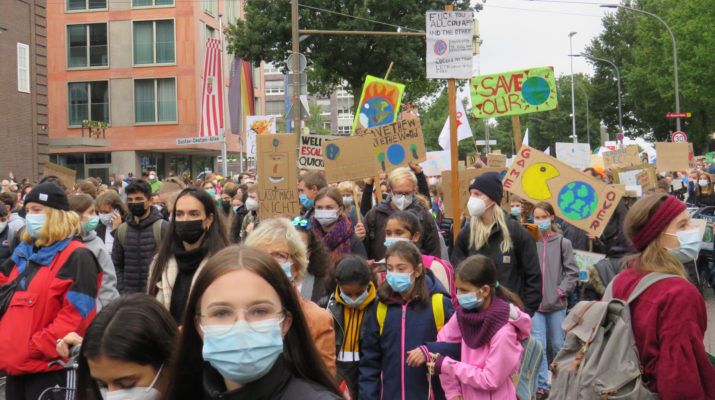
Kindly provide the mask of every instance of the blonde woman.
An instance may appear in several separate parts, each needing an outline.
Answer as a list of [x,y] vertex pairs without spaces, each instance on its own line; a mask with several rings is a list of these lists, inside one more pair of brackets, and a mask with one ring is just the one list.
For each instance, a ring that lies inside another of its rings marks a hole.
[[[664,194],[654,194],[637,201],[629,211],[625,220],[625,234],[638,254],[627,261],[625,270],[615,277],[607,292],[611,291],[613,298],[627,300],[639,287],[642,280],[647,277],[651,283],[636,299],[629,303],[634,337],[643,372],[644,383],[662,400],[679,399],[715,399],[715,369],[709,360],[703,344],[705,331],[708,324],[705,302],[695,286],[688,282],[682,263],[694,259],[700,248],[701,235],[699,230],[692,222],[686,209],[686,205],[675,197]],[[653,283],[653,278],[658,279],[653,273],[670,274],[667,278]]]
[[58,385],[63,388],[72,386],[74,372],[52,362],[61,358],[56,349],[59,340],[74,331],[82,337],[95,314],[96,299],[102,276],[100,267],[91,251],[75,238],[81,237],[82,231],[79,214],[70,211],[67,197],[64,191],[53,183],[44,183],[35,187],[25,198],[26,226],[20,243],[9,260],[0,266],[0,355],[0,370],[7,372],[6,397],[13,400],[38,399],[44,390]]
[[354,203],[358,197],[357,198],[355,187],[355,183],[351,181],[343,181],[338,184],[337,187],[342,197],[343,203],[345,207],[345,214],[349,217],[354,229],[358,223],[358,221],[362,221],[363,217],[362,215],[358,218],[359,209],[359,205]]
[[470,186],[470,197],[467,207],[471,217],[468,224],[461,230],[455,242],[451,257],[452,265],[458,265],[469,256],[480,254],[490,257],[497,267],[499,282],[508,289],[518,294],[523,301],[527,312],[531,315],[538,309],[542,299],[542,279],[535,241],[520,223],[508,217],[501,207],[503,188],[498,173],[486,173],[477,177]]

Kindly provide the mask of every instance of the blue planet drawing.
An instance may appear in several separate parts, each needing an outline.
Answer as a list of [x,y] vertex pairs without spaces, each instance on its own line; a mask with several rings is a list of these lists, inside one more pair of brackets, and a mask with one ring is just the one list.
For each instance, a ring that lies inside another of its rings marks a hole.
[[590,217],[596,210],[598,206],[598,197],[593,187],[587,183],[580,181],[574,181],[563,187],[559,193],[557,199],[559,208],[565,217],[575,220],[582,220]]
[[388,147],[387,152],[387,157],[389,162],[394,165],[399,165],[405,160],[406,154],[403,146],[399,144],[393,144]]
[[340,147],[334,144],[329,144],[326,146],[326,150],[325,154],[328,159],[332,161],[333,161],[338,158],[338,157],[340,153]]
[[394,114],[394,109],[391,103],[387,99],[380,97],[373,97],[365,102],[361,108],[360,113],[360,120],[363,125],[369,128],[380,126],[392,121],[392,117]]
[[548,100],[551,93],[547,80],[538,76],[529,78],[522,84],[522,95],[525,101],[531,105],[536,106],[543,104]]

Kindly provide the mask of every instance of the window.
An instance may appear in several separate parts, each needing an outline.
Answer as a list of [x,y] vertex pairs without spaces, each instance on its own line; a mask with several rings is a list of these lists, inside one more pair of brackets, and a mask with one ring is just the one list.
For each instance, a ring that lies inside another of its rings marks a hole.
[[282,81],[266,81],[265,84],[265,94],[268,95],[283,95],[284,93],[284,82]]
[[174,5],[174,0],[132,0],[132,7],[146,7],[161,6]]
[[204,4],[204,11],[209,14],[213,16],[217,15],[217,0],[203,0]]
[[341,135],[349,135],[351,132],[351,126],[338,126],[338,134]]
[[176,87],[174,78],[166,78],[162,79],[150,79],[134,80],[135,123],[152,123],[175,122],[177,121]]
[[213,39],[217,38],[216,35],[216,29],[208,25],[205,25],[206,29],[206,38],[209,39],[209,38]]
[[70,126],[81,126],[83,120],[101,121],[109,124],[109,94],[107,81],[95,81],[93,82],[75,82],[69,83],[68,90],[69,117],[68,120]]
[[17,43],[17,87],[19,92],[30,93],[30,67],[29,62],[30,58],[30,54],[29,45],[21,43]]
[[174,20],[161,20],[159,21],[142,21],[134,22],[133,29],[133,41],[134,65],[148,64],[171,63],[175,62]]
[[66,11],[93,10],[107,9],[107,0],[67,0],[66,5]]
[[100,67],[108,65],[107,24],[90,24],[86,25],[67,25],[67,50],[68,68]]
[[266,101],[265,104],[265,113],[268,115],[282,115],[286,112],[285,107],[285,105],[283,101]]
[[264,74],[282,74],[282,71],[276,67],[276,66],[271,63],[264,63]]

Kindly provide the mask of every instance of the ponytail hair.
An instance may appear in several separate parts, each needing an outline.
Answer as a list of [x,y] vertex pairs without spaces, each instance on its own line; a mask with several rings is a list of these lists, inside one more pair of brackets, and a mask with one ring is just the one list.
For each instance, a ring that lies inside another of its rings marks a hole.
[[490,258],[482,255],[476,255],[467,258],[459,265],[455,276],[462,281],[477,287],[488,285],[491,289],[490,296],[493,294],[509,303],[513,304],[523,311],[525,307],[518,295],[509,290],[498,282],[496,266]]

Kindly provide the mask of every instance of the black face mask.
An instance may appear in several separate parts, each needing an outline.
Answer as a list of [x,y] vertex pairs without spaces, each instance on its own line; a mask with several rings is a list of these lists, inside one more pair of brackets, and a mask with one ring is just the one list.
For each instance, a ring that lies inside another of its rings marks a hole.
[[192,220],[190,221],[175,221],[175,231],[178,237],[183,241],[190,244],[194,244],[201,238],[205,231],[202,224],[203,220]]
[[144,215],[146,211],[145,203],[143,202],[131,202],[127,204],[129,210],[134,217],[140,217]]
[[231,203],[227,202],[223,202],[222,205],[222,207],[225,213],[228,213],[231,209]]

